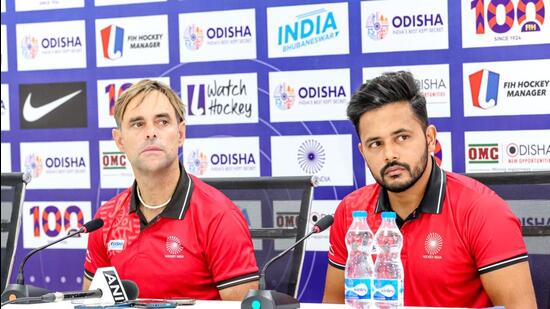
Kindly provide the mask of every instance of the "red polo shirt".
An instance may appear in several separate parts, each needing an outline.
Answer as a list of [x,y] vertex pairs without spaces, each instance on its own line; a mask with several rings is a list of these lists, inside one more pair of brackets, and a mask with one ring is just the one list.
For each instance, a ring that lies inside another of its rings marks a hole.
[[[494,270],[527,260],[527,251],[523,240],[519,221],[502,199],[484,185],[470,178],[441,170],[437,165],[432,163],[432,171],[427,189],[419,207],[405,220],[398,218],[397,222],[404,237],[404,244],[401,255],[405,273],[404,286],[405,306],[462,307],[486,307],[492,305],[481,283],[480,275]],[[330,233],[329,265],[344,270],[347,258],[347,251],[344,240],[352,219],[352,211],[357,210],[367,210],[369,226],[376,232],[381,222],[381,211],[391,210],[387,193],[377,183],[358,189],[344,198],[335,212],[335,220]]]
[[138,284],[140,298],[192,297],[198,299],[221,299],[218,290],[258,279],[258,270],[248,226],[241,211],[222,193],[193,176],[188,175],[181,166],[181,176],[172,200],[162,213],[148,224],[139,210],[135,188],[135,184],[100,207],[95,216],[104,219],[104,226],[89,236],[85,265],[85,276],[91,280],[98,267],[114,266],[122,279],[130,279]]

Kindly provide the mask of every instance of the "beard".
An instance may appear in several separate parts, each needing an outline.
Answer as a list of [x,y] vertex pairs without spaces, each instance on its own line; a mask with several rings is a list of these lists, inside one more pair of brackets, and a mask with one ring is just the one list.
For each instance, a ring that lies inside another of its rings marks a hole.
[[[410,165],[396,161],[389,162],[380,170],[380,174],[376,177],[374,172],[372,173],[376,181],[385,189],[390,192],[399,193],[407,190],[415,184],[423,174],[426,169],[428,162],[428,151],[426,148],[420,160],[417,163],[415,169],[411,169]],[[399,166],[405,169],[410,175],[410,179],[403,182],[397,181],[393,183],[390,183],[384,180],[384,176],[387,169],[394,166]]]

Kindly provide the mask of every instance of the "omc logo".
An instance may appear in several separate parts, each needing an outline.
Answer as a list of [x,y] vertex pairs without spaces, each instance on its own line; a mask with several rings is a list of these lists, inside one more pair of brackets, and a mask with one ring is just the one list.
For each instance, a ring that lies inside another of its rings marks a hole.
[[389,22],[387,18],[379,12],[377,12],[368,16],[366,23],[367,32],[369,37],[374,40],[379,40],[383,39],[387,36],[389,29]]
[[25,36],[21,41],[21,49],[24,57],[28,59],[33,59],[37,56],[39,48],[39,44],[38,39],[33,36]]
[[299,147],[297,155],[298,162],[302,170],[306,173],[312,175],[318,173],[324,166],[326,158],[325,151],[321,143],[316,140],[310,139],[303,142]]
[[289,84],[285,83],[280,83],[282,84],[277,85],[274,90],[273,95],[275,101],[275,105],[281,110],[288,110],[293,107],[295,100],[295,91],[293,87]]
[[115,25],[109,25],[101,30],[101,36],[103,53],[103,57],[107,59],[114,60],[122,57],[123,55],[124,29]]
[[195,175],[203,175],[206,171],[208,167],[208,160],[207,155],[203,152],[197,149],[190,152],[187,161],[189,168],[189,172]]
[[194,24],[191,24],[185,28],[183,36],[186,48],[190,50],[197,50],[202,46],[204,39],[204,34],[202,28]]
[[34,154],[30,154],[26,157],[25,162],[25,169],[26,173],[29,173],[33,178],[37,178],[41,176],[42,173],[44,168],[43,165],[43,158],[38,155]]
[[488,143],[486,144],[468,144],[468,157],[469,163],[474,164],[486,164],[499,163],[499,148],[497,143]]
[[472,101],[474,106],[478,108],[484,109],[488,109],[497,106],[499,80],[500,74],[484,69],[469,75],[469,79]]
[[121,169],[125,169],[127,165],[127,160],[126,155],[122,152],[103,152],[102,155],[102,168],[106,170]]

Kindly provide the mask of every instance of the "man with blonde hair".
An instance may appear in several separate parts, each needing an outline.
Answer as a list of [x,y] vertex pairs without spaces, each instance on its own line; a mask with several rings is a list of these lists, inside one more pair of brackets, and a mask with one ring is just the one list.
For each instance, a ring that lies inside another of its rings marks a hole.
[[105,223],[101,229],[90,235],[84,268],[85,272],[84,289],[88,289],[98,267],[114,266],[122,279],[130,279],[138,284],[140,298],[163,298],[188,297],[203,299],[241,300],[249,289],[257,288],[258,272],[248,226],[240,210],[222,193],[186,172],[178,158],[178,152],[185,139],[185,112],[183,104],[175,92],[160,81],[142,80],[126,90],[115,103],[115,116],[117,127],[113,129],[112,136],[119,150],[125,154],[132,167],[135,178],[133,185],[101,206],[95,216],[103,219]]

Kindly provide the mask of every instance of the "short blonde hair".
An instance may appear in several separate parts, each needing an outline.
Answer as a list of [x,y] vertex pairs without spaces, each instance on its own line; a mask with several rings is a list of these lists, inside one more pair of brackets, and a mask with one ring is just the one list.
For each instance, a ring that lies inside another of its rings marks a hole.
[[114,112],[114,116],[118,127],[120,128],[123,116],[130,101],[141,94],[143,94],[143,99],[148,94],[154,91],[158,91],[166,96],[178,116],[178,121],[183,121],[185,118],[185,109],[183,103],[180,98],[169,86],[162,82],[148,79],[143,79],[125,90],[119,97],[115,103]]

